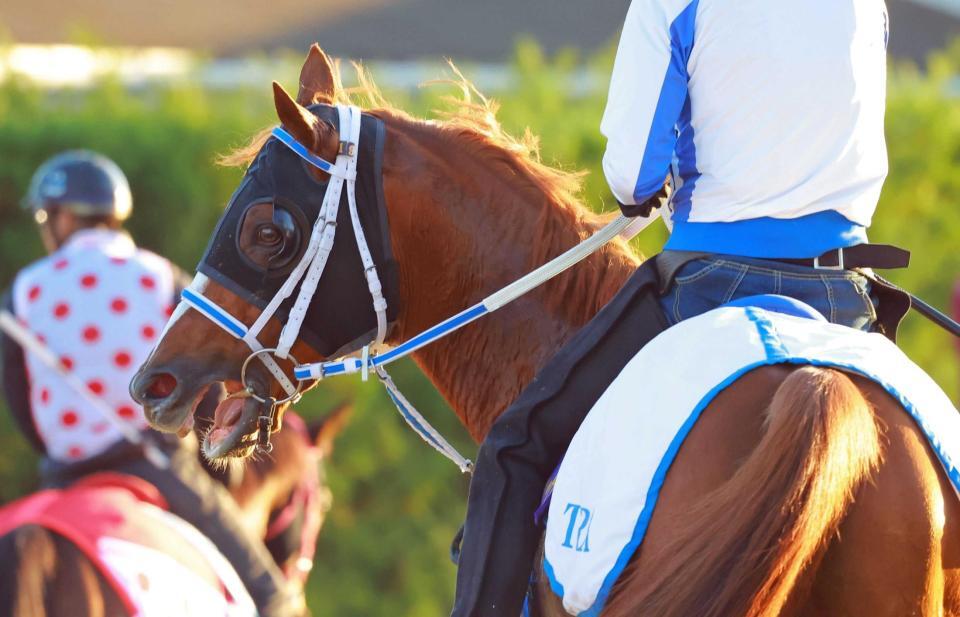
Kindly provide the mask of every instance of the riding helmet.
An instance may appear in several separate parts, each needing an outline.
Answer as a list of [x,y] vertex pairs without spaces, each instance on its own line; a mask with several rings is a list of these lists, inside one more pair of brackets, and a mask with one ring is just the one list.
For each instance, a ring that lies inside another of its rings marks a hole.
[[132,199],[128,181],[118,166],[106,157],[88,150],[74,150],[61,153],[44,162],[33,175],[27,194],[23,201],[23,205],[33,211],[39,223],[46,220],[46,212],[53,207],[67,209],[81,216],[110,216],[121,221],[129,217],[132,207]]

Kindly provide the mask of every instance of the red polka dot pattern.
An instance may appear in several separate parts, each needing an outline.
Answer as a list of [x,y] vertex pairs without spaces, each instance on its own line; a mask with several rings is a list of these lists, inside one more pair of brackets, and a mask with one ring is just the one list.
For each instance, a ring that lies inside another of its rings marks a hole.
[[99,328],[93,325],[85,327],[82,332],[82,337],[85,342],[90,343],[95,343],[100,339],[101,335]]
[[[24,274],[16,283],[17,315],[59,358],[64,369],[77,377],[89,396],[78,396],[50,369],[31,357],[26,358],[31,385],[30,400],[37,430],[52,460],[75,462],[97,455],[119,438],[117,420],[138,428],[145,425],[142,411],[130,398],[127,391],[130,374],[147,355],[160,336],[166,318],[176,307],[170,304],[174,291],[168,266],[158,257],[132,247],[127,239],[106,231],[97,231],[66,247]],[[113,411],[113,420],[99,416],[88,402],[90,395],[95,397]]]
[[59,320],[63,320],[68,316],[70,312],[70,308],[68,304],[63,302],[55,304],[53,311],[54,317]]
[[114,356],[114,362],[117,366],[121,368],[125,368],[129,367],[132,362],[131,356],[128,352],[124,351],[118,351]]

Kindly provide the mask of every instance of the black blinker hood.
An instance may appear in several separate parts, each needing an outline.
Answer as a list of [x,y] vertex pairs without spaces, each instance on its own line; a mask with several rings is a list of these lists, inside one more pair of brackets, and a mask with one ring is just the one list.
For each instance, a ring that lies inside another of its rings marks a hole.
[[[315,178],[312,167],[277,139],[271,136],[257,155],[231,199],[198,266],[198,271],[262,310],[275,295],[303,254],[320,211],[327,185]],[[374,338],[377,322],[352,226],[345,184],[341,197],[334,245],[298,337],[324,357],[336,357],[356,350]],[[392,253],[382,182],[382,158],[386,132],[382,119],[362,114],[356,184],[356,200],[360,221],[383,287],[383,292],[388,304],[387,319],[392,324],[398,315],[399,293],[397,266]],[[263,270],[241,254],[238,243],[240,225],[249,206],[267,201],[290,212],[300,229],[300,240],[296,258],[285,267],[275,270]],[[308,110],[339,130],[339,115],[336,107],[315,104]],[[277,311],[276,317],[286,324],[288,312],[299,292],[299,286]]]

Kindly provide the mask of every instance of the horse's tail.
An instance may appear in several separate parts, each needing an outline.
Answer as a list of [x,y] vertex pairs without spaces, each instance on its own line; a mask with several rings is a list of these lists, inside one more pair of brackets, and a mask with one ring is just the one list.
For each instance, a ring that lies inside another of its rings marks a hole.
[[804,569],[821,556],[829,538],[834,535],[857,490],[881,461],[881,446],[872,408],[851,379],[840,371],[809,366],[794,370],[777,390],[767,412],[765,434],[755,449],[729,481],[703,497],[673,528],[679,530],[663,553],[656,576],[640,581],[631,568],[620,582],[606,613],[610,617],[653,615],[660,617],[728,617],[736,614],[748,617],[776,617],[787,602]]
[[54,543],[49,531],[39,526],[28,525],[14,530],[0,538],[0,601],[0,614],[16,617],[43,617],[47,615],[45,597],[46,583],[54,576],[57,564]]

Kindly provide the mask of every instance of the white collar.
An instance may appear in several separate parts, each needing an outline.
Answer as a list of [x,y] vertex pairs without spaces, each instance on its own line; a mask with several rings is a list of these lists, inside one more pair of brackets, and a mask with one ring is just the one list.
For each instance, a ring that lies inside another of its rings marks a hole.
[[82,248],[97,247],[129,252],[136,248],[131,236],[125,231],[99,228],[92,228],[79,230],[71,235],[60,249],[67,252]]

